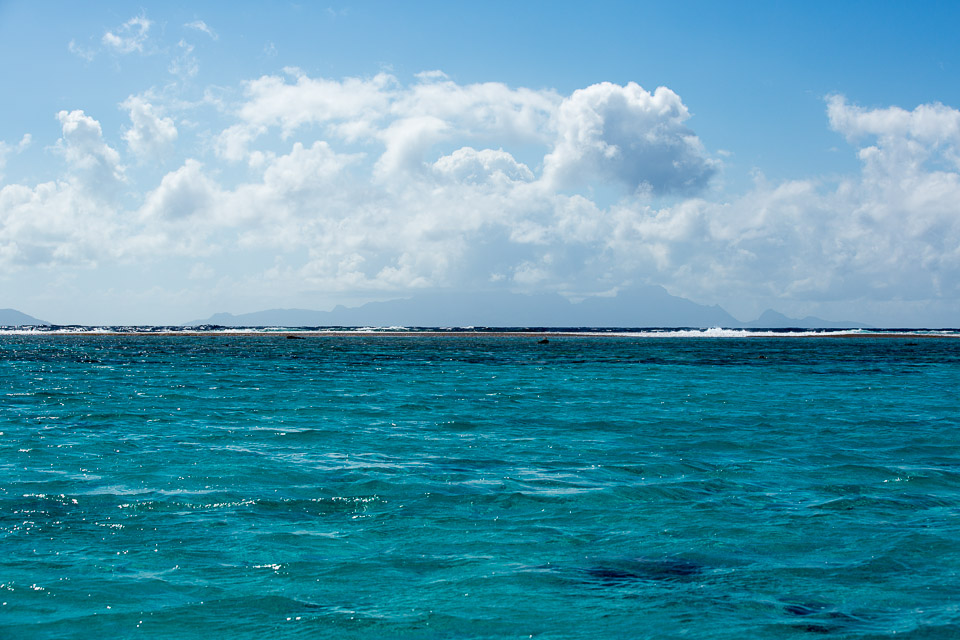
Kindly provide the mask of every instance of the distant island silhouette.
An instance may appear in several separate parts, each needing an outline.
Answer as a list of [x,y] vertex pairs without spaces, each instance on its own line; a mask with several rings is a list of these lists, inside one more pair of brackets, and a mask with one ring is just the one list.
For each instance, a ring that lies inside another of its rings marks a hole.
[[[616,296],[594,296],[575,303],[558,294],[525,294],[502,292],[465,293],[444,292],[416,294],[410,297],[349,307],[340,305],[329,311],[298,309],[273,309],[241,314],[217,313],[208,318],[182,323],[184,327],[215,325],[226,327],[261,326],[296,327],[338,326],[347,327],[369,326],[384,327],[535,327],[552,328],[589,327],[608,328],[612,327],[767,328],[773,329],[792,328],[825,329],[870,328],[867,324],[849,321],[831,321],[812,316],[796,319],[768,309],[755,321],[741,322],[718,305],[706,306],[670,294],[661,286],[636,286],[622,291]],[[0,309],[0,326],[10,327],[31,326],[49,326],[53,324],[14,309]]]
[[274,309],[242,314],[218,313],[204,319],[187,322],[183,326],[217,325],[227,327],[254,326],[283,326],[290,327],[323,326],[490,327],[681,327],[704,328],[714,327],[741,328],[865,328],[869,326],[858,322],[824,320],[813,316],[796,320],[769,309],[753,322],[741,322],[717,305],[707,306],[670,294],[661,286],[635,286],[611,297],[593,296],[575,304],[559,294],[526,294],[498,292],[472,293],[424,293],[405,298],[350,307],[339,305],[330,311],[295,309]]

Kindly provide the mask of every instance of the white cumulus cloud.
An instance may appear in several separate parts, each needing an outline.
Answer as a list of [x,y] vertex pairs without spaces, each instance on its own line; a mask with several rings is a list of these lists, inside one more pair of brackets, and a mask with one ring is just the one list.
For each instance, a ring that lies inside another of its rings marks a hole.
[[164,176],[159,186],[147,195],[141,214],[147,219],[176,220],[208,216],[216,205],[219,187],[203,173],[201,163],[193,159],[188,159],[182,167]]
[[130,95],[119,107],[128,111],[132,126],[125,130],[123,137],[132,153],[142,159],[165,155],[169,153],[178,136],[178,131],[172,119],[168,117],[163,117],[159,109],[150,103],[147,96],[136,96]]
[[434,144],[448,136],[449,126],[444,120],[431,115],[423,115],[396,120],[379,134],[386,147],[377,164],[377,174],[385,177],[417,170],[424,167],[424,158],[426,151]]
[[91,189],[100,190],[125,180],[125,169],[120,163],[119,153],[104,141],[100,123],[95,119],[85,114],[83,110],[63,111],[56,114],[62,128],[62,136],[58,142],[58,148],[66,159],[72,172],[81,178]]
[[17,184],[8,185],[0,189],[0,264],[8,271],[39,265],[78,265],[91,266],[102,260],[116,257],[114,240],[118,238],[118,229],[111,206],[73,181],[43,182],[33,188]]
[[[245,89],[247,99],[239,110],[239,116],[245,123],[256,126],[280,126],[285,136],[289,136],[298,128],[304,125],[340,120],[360,120],[381,117],[387,110],[396,80],[388,74],[379,74],[370,79],[349,78],[342,81],[311,78],[296,69],[287,69],[287,78],[277,76],[265,76],[247,83]],[[294,79],[292,84],[286,78]]]
[[464,147],[440,158],[433,165],[434,172],[452,182],[463,184],[481,184],[489,181],[528,182],[533,180],[533,174],[527,166],[516,161],[512,155],[502,150],[485,149],[478,151],[470,147]]
[[960,113],[955,109],[939,103],[920,105],[911,111],[896,107],[868,109],[848,104],[843,95],[833,95],[827,99],[829,120],[832,127],[852,141],[871,136],[890,142],[897,140],[913,140],[934,147],[949,146],[955,148],[960,141]]
[[676,93],[665,87],[659,87],[651,94],[632,81],[625,86],[603,83],[576,91],[560,105],[557,115],[558,138],[553,150],[545,159],[545,177],[557,188],[581,185],[584,180],[617,180],[631,190],[648,189],[657,194],[675,193],[690,194],[701,190],[716,171],[715,162],[708,157],[699,138],[683,124],[689,117],[688,110]]

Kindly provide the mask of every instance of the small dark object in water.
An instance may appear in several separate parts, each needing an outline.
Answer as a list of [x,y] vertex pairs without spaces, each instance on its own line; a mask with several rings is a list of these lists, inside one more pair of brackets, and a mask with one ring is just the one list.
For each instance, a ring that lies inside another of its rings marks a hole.
[[605,586],[625,586],[631,583],[637,582],[645,580],[645,576],[632,572],[620,569],[599,567],[587,570],[587,574],[594,580]]
[[811,615],[818,612],[821,608],[800,604],[789,604],[784,607],[785,611],[794,615],[803,616]]
[[606,587],[622,587],[633,583],[653,581],[655,582],[681,580],[702,574],[704,568],[696,563],[681,559],[673,558],[665,558],[657,560],[644,559],[618,563],[620,566],[600,566],[587,569],[586,572],[590,579]]
[[767,356],[763,355],[759,355],[758,357],[757,355],[757,359],[767,359]]
[[814,624],[809,624],[798,627],[806,632],[821,634],[827,634],[832,632],[832,628],[824,625]]
[[543,338],[538,341],[538,344],[548,344],[549,342],[550,341],[546,338]]
[[291,335],[286,335],[286,339],[293,339],[300,340],[305,339],[301,336]]

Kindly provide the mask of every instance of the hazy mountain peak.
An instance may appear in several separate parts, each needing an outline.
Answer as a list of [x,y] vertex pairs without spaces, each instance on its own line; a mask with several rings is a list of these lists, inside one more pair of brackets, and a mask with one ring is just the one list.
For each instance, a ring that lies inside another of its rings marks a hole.
[[0,326],[40,326],[49,325],[49,323],[13,309],[8,308],[6,309],[0,309]]
[[772,329],[787,328],[804,328],[813,329],[836,328],[865,328],[869,326],[862,323],[847,321],[834,321],[826,320],[813,316],[807,316],[799,319],[790,317],[768,308],[754,322],[744,323],[744,326],[752,328],[768,328]]

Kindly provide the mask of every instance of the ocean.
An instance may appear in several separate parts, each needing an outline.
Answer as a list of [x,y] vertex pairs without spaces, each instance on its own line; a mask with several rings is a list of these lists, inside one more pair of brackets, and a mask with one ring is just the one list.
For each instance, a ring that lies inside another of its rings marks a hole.
[[147,334],[78,329],[65,332],[5,331],[0,342],[0,638],[768,638],[958,638],[960,633],[960,345],[955,332],[843,333],[710,332],[502,333],[218,331]]

